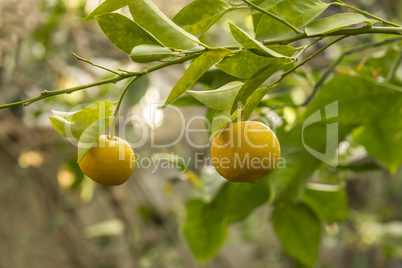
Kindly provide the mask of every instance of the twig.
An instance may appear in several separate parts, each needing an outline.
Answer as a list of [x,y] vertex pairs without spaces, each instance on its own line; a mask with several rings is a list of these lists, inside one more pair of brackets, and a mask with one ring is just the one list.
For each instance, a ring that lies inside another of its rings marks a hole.
[[83,58],[74,53],[71,54],[78,60],[82,61],[91,65],[107,71],[113,73],[117,75],[119,75],[121,74],[117,72],[106,67],[104,67],[94,63],[91,61]]
[[400,66],[402,62],[402,50],[400,50],[399,53],[398,57],[395,63],[390,70],[387,76],[386,81],[389,82],[390,82],[395,75],[398,68]]
[[312,42],[307,45],[303,47],[302,48],[300,51],[295,57],[297,60],[305,51],[305,50],[313,45],[318,42],[325,38],[325,36],[321,36],[323,37],[318,38]]
[[[264,88],[260,88],[263,89],[263,96],[265,95],[271,90],[280,84],[282,80],[294,71],[302,66],[329,47],[347,37],[348,36],[341,36],[332,41],[317,51],[301,62],[282,74],[280,78],[270,84]],[[252,107],[252,111],[258,104],[254,105],[256,106],[250,106],[248,107]],[[247,117],[251,114],[247,113],[245,114]],[[261,97],[261,99],[257,102],[261,101],[263,97]],[[246,103],[243,103],[243,105],[246,105],[247,101]],[[247,111],[247,106],[246,109]]]
[[[402,35],[402,27],[361,27],[363,28],[349,29],[344,29],[340,30],[330,33],[326,34],[326,36],[337,36],[342,35],[351,36],[365,34],[373,34],[378,33],[387,34]],[[313,35],[309,36],[305,33],[300,33],[298,34],[292,35],[275,39],[271,39],[262,41],[263,45],[276,44],[280,44],[284,45],[303,39],[314,37],[319,37],[323,35]]]
[[271,108],[294,107],[303,107],[308,105],[314,98],[318,91],[330,75],[344,58],[345,57],[354,53],[357,53],[367,49],[373,48],[381,46],[397,41],[402,40],[402,37],[394,37],[396,38],[391,38],[383,40],[379,42],[375,42],[367,43],[345,51],[339,56],[337,60],[332,63],[327,69],[326,71],[317,82],[314,87],[313,91],[307,99],[303,103],[298,105],[292,104],[288,104],[273,106]]
[[280,22],[285,25],[291,29],[296,33],[301,33],[301,31],[297,28],[285,20],[268,11],[263,9],[257,5],[256,5],[248,0],[244,0],[242,1],[248,4],[248,5],[266,15]]
[[[271,84],[272,85],[280,83],[283,79],[291,73],[305,64],[326,49],[336,43],[349,36],[341,36],[334,40],[329,43],[311,55],[300,63],[290,69],[282,74],[280,78],[276,81]],[[266,87],[268,88],[271,86],[269,85]]]
[[58,90],[48,91],[43,91],[39,96],[28,99],[21,101],[16,102],[2,105],[0,105],[0,109],[10,108],[9,107],[22,105],[27,106],[33,103],[46,98],[62,94],[69,94],[81,90],[105,84],[113,83],[113,84],[128,78],[137,76],[141,76],[148,73],[158,70],[171,65],[183,63],[197,57],[202,54],[200,53],[196,54],[192,54],[179,59],[177,59],[166,62],[160,64],[143,70],[138,72],[129,72],[125,74],[121,74],[118,76],[92,83],[84,85],[71,88]]
[[370,13],[355,7],[348,4],[340,0],[334,0],[336,1],[330,4],[346,7],[353,10],[357,11],[359,13],[377,20],[384,24],[385,24],[396,27],[402,27],[401,25],[385,20]]
[[111,83],[115,83],[119,81],[127,78],[127,76],[119,76],[107,79],[84,85],[66,89],[50,91],[43,91],[39,96],[24,100],[12,103],[1,105],[0,104],[0,109],[10,108],[9,107],[22,105],[27,106],[33,103],[46,98],[62,94],[69,94],[74,92],[80,90],[105,84]]
[[119,111],[122,101],[124,97],[124,96],[132,84],[141,77],[142,77],[142,75],[138,75],[134,77],[133,77],[127,84],[123,90],[121,94],[115,109],[114,112],[114,116],[117,117],[119,113]]

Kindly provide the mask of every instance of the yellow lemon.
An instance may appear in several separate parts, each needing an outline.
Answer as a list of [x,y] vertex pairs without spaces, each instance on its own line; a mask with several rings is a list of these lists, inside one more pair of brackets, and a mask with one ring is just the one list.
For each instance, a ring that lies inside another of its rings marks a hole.
[[135,163],[135,156],[133,150],[127,142],[117,137],[112,138],[105,135],[101,135],[98,140],[97,144],[85,155],[79,163],[80,168],[84,174],[96,182],[108,186],[119,185],[125,182],[131,175],[134,169]]
[[258,179],[272,172],[275,168],[279,161],[280,155],[280,144],[274,132],[267,126],[259,122],[251,121],[243,121],[241,122],[233,123],[226,126],[220,133],[216,135],[213,141],[211,151],[211,159],[214,166],[218,173],[226,179],[233,182],[254,182]]

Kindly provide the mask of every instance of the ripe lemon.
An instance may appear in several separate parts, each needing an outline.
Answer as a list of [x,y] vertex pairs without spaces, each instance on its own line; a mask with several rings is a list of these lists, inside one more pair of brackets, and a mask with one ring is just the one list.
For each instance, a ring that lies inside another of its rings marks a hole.
[[134,169],[135,163],[135,158],[133,150],[127,142],[117,137],[112,138],[105,135],[101,135],[98,140],[97,144],[85,155],[79,163],[80,168],[84,174],[96,182],[108,186],[119,185],[125,182],[131,175]]
[[280,144],[274,132],[267,126],[259,122],[251,121],[243,121],[241,122],[233,123],[226,126],[220,133],[216,135],[213,141],[211,151],[211,159],[214,166],[218,173],[226,179],[233,182],[254,182],[258,179],[272,172],[275,168],[279,161],[280,155]]

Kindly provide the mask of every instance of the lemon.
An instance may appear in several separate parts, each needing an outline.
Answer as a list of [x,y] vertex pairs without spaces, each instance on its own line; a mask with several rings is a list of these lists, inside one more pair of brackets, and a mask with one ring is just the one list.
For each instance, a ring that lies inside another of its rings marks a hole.
[[254,121],[243,121],[227,125],[220,133],[216,135],[212,143],[211,152],[211,157],[212,163],[219,174],[226,179],[233,182],[254,182],[258,179],[272,172],[275,168],[279,161],[280,155],[280,144],[274,132],[267,125]]
[[92,148],[89,151],[82,159],[79,163],[80,168],[84,174],[96,182],[100,184],[109,186],[122,184],[130,177],[134,169],[135,163],[135,157],[134,152],[128,143],[119,137],[110,137],[105,135],[101,135],[98,140],[97,144]]

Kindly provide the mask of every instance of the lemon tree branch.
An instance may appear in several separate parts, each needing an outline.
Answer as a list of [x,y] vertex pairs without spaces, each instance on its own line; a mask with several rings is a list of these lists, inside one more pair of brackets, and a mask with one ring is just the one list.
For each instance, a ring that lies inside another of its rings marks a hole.
[[329,66],[325,72],[320,78],[315,85],[313,91],[307,99],[303,103],[298,105],[292,104],[288,104],[273,106],[271,108],[294,107],[301,107],[306,106],[312,101],[319,90],[326,80],[335,69],[345,57],[355,53],[358,53],[364,50],[368,49],[382,46],[387,45],[394,42],[400,41],[402,40],[402,36],[400,37],[396,37],[390,38],[377,42],[372,42],[361,45],[345,51]]
[[115,83],[132,77],[141,76],[146,74],[166,67],[171,65],[180,64],[195,58],[202,54],[200,53],[195,53],[181,58],[161,63],[161,64],[154,66],[148,68],[138,72],[133,72],[119,73],[119,75],[111,78],[79,86],[66,89],[47,91],[48,90],[42,91],[40,95],[32,98],[16,102],[0,105],[0,109],[3,109],[15,106],[21,106],[19,105],[27,106],[33,103],[49,97],[64,94],[70,94],[77,91],[97,86],[107,84]]
[[[167,61],[155,66],[153,66],[138,72],[129,72],[119,73],[117,76],[107,79],[88,84],[66,89],[47,91],[43,91],[39,96],[16,102],[0,105],[0,109],[23,105],[27,106],[33,103],[49,97],[64,94],[69,94],[81,90],[105,84],[116,83],[128,78],[146,74],[166,67],[171,65],[180,64],[195,58],[202,54],[202,52],[198,52],[193,54],[189,54],[178,59]],[[362,27],[364,28],[350,29],[345,29],[322,35],[317,35],[309,36],[305,33],[298,33],[290,36],[262,41],[263,45],[276,44],[288,44],[300,40],[315,37],[338,36],[351,36],[365,34],[383,34],[402,35],[402,27]],[[238,46],[228,46],[224,48],[235,50],[239,49]]]

